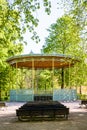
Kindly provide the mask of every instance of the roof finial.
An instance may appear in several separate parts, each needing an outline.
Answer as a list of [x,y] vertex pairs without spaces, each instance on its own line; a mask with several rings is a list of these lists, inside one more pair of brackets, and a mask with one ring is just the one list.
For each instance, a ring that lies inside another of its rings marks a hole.
[[30,54],[34,54],[32,50],[31,49]]

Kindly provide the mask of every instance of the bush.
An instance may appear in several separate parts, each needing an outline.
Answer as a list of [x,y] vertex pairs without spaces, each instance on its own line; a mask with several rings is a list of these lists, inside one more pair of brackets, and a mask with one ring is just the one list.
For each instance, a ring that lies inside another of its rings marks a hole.
[[83,100],[83,99],[87,99],[87,95],[83,94],[78,94],[78,99]]

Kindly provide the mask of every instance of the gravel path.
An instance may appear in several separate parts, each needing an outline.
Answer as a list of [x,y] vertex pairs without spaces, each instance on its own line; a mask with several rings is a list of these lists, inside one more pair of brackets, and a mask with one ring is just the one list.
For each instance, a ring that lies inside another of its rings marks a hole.
[[40,121],[22,122],[18,121],[17,117],[16,116],[16,109],[17,109],[25,103],[19,103],[13,102],[15,103],[9,102],[6,103],[7,107],[8,108],[1,108],[0,111],[0,130],[87,130],[87,109],[85,107],[81,108],[80,107],[79,102],[74,102],[62,103],[71,109],[70,110],[69,118],[68,120],[54,121]]

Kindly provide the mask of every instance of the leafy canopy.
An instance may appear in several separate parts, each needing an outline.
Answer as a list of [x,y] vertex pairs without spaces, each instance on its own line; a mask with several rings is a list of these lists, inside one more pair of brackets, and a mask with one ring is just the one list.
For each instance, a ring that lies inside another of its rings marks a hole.
[[20,39],[21,32],[20,30],[20,26],[19,19],[20,17],[18,12],[17,11],[10,8],[7,1],[5,0],[0,0],[0,90],[3,89],[5,89],[6,85],[8,85],[9,81],[9,77],[10,69],[8,65],[6,63],[6,59],[10,56],[14,56],[12,55],[18,54],[22,51],[23,47],[21,43],[17,41],[19,40],[17,39]]
[[35,14],[37,14],[37,10],[38,10],[43,7],[44,7],[45,11],[48,15],[51,13],[51,1],[49,0],[41,0],[43,1],[35,0],[12,0],[14,1],[10,3],[11,8],[15,9],[19,12],[20,16],[21,30],[21,35],[23,39],[23,34],[27,31],[25,30],[29,30],[32,34],[32,40],[34,40],[38,43],[40,40],[35,30],[35,29],[38,25],[39,20],[38,19],[37,15]]
[[80,38],[79,29],[77,25],[75,20],[71,17],[67,15],[64,15],[64,16],[58,19],[57,19],[56,23],[52,24],[48,30],[49,31],[49,35],[46,39],[45,44],[43,47],[43,51],[46,53],[53,53],[68,54],[72,55],[75,54],[73,55],[77,54],[75,53],[77,50],[79,46]]

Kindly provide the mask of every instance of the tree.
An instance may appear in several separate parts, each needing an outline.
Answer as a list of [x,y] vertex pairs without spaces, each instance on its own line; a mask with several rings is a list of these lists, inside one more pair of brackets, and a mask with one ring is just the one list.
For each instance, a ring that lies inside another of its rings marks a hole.
[[80,30],[80,34],[81,40],[80,44],[81,50],[80,48],[81,53],[80,58],[81,56],[81,63],[78,68],[79,68],[78,75],[81,75],[76,78],[79,83],[80,89],[82,85],[87,85],[86,79],[87,77],[86,71],[87,69],[87,62],[85,62],[87,58],[87,14],[86,16],[87,12],[87,0],[71,0],[71,3],[73,4],[69,4],[69,10],[66,12],[71,16],[72,16],[73,19],[75,19]]
[[38,19],[36,13],[37,15],[37,10],[38,10],[43,7],[44,7],[46,13],[49,15],[51,12],[50,7],[51,9],[51,1],[49,0],[41,0],[43,1],[35,0],[13,0],[13,2],[12,2],[9,0],[8,1],[11,8],[16,10],[18,11],[20,16],[20,21],[21,25],[20,27],[21,31],[21,35],[23,39],[23,34],[27,31],[25,30],[29,30],[32,34],[32,40],[34,40],[38,43],[40,40],[35,30],[35,29],[38,25],[39,20]]
[[21,52],[23,48],[21,43],[17,42],[17,40],[18,40],[20,36],[20,32],[19,19],[19,13],[15,10],[11,10],[9,7],[8,2],[7,4],[6,0],[2,0],[4,1],[0,1],[0,29],[1,27],[0,34],[0,55],[1,53],[0,58],[0,62],[1,60],[0,64],[3,60],[6,60],[3,58],[7,57],[6,58],[15,54],[16,53],[17,53]]
[[86,53],[87,47],[87,19],[86,21],[87,17],[87,14],[86,16],[87,12],[87,0],[62,0],[59,2],[59,6],[60,5],[65,9],[65,13],[66,13],[72,17],[74,19],[75,19],[80,31],[80,35],[82,40],[82,44],[81,42],[80,47],[81,45]]
[[41,70],[37,71],[39,72],[39,76],[38,74],[36,78],[38,80],[37,84],[38,82],[37,86],[38,90],[49,91],[50,90],[51,92],[52,88],[52,73],[51,75],[52,72],[48,70],[43,70],[45,71]]
[[[64,17],[59,18],[56,22],[57,23],[52,24],[50,27],[50,29],[48,29],[49,33],[49,35],[46,39],[45,45],[43,47],[43,52],[46,53],[56,53],[70,55],[72,56],[72,58],[76,56],[80,56],[81,55],[81,51],[79,50],[81,50],[80,43],[81,39],[80,36],[79,29],[75,20],[76,19],[74,19],[71,17],[67,15],[62,16]],[[61,78],[62,76],[61,83],[61,88],[64,88],[64,70],[62,67],[61,74]]]
[[7,84],[8,86],[9,76],[9,71],[10,71],[9,67],[6,63],[6,59],[10,56],[12,56],[16,54],[18,54],[22,51],[23,47],[21,43],[17,42],[18,38],[19,40],[20,35],[19,20],[19,13],[15,10],[10,9],[8,3],[7,4],[6,0],[0,0],[0,29],[1,27],[0,34],[0,99],[1,97],[1,91],[4,90],[5,90],[6,86]]
[[[76,21],[71,18],[70,16],[66,15],[62,17],[57,20],[56,23],[52,24],[48,30],[49,31],[49,35],[46,39],[45,45],[43,46],[43,50],[46,54],[46,52],[49,53],[57,53],[64,54],[68,54],[72,55],[71,52],[71,48],[73,52],[74,50],[74,52],[77,51],[79,45],[80,39],[79,29],[77,25],[76,26]],[[73,53],[73,56],[77,55],[75,54],[77,53]],[[75,30],[77,31],[74,31]]]

